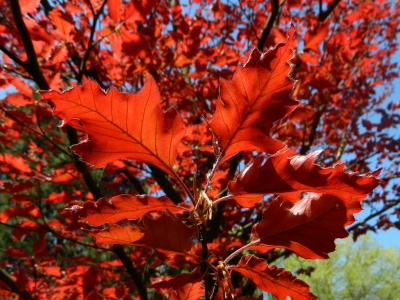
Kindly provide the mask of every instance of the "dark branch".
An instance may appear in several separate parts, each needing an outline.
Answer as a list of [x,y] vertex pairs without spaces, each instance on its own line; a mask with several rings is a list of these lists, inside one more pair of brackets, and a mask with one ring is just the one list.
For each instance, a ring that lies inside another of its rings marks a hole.
[[33,44],[27,28],[23,20],[20,5],[18,1],[9,0],[9,1],[14,21],[16,26],[22,40],[28,58],[27,61],[20,64],[34,79],[35,81],[41,89],[47,90],[50,88],[43,75],[40,70]]
[[48,0],[41,0],[40,2],[44,10],[44,12],[46,15],[47,16],[53,9],[53,7],[49,4]]
[[142,280],[141,276],[133,265],[130,259],[125,252],[125,251],[121,245],[114,245],[114,249],[113,250],[115,254],[116,254],[123,264],[133,280],[138,290],[140,297],[141,300],[147,300],[147,292]]
[[125,168],[118,170],[122,173],[125,174],[125,175],[133,185],[139,194],[146,194],[139,180],[131,174],[127,168]]
[[21,66],[22,66],[26,63],[22,61],[16,56],[16,55],[7,48],[1,44],[0,45],[0,50],[3,52],[11,59],[16,63]]
[[321,118],[323,113],[324,113],[326,106],[326,104],[322,104],[319,108],[316,114],[315,119],[312,125],[310,133],[307,141],[303,142],[303,143],[300,150],[300,155],[304,155],[308,152],[312,145],[314,141],[316,132]]
[[[40,89],[47,90],[50,88],[43,75],[40,70],[33,44],[26,26],[23,20],[20,6],[18,1],[9,0],[15,24],[22,39],[28,59],[22,66],[33,78],[39,87]],[[124,265],[127,271],[136,284],[140,294],[141,300],[147,300],[147,295],[146,290],[136,269],[135,268],[121,245],[114,245],[114,251]],[[83,178],[88,188],[96,199],[101,198],[101,192],[86,167],[85,163],[79,160],[78,156],[75,155],[75,164],[78,170],[83,174]],[[70,144],[76,144],[78,141],[77,134],[75,129],[67,125],[66,128]],[[97,17],[99,17],[106,1],[104,1]],[[97,20],[93,22],[96,24]]]
[[370,220],[371,219],[382,214],[384,212],[394,207],[399,204],[400,204],[400,199],[397,199],[392,203],[388,205],[386,205],[381,209],[365,218],[365,219],[358,222],[347,228],[347,232],[348,230],[349,232],[354,230],[359,226],[364,224]]
[[279,0],[273,0],[272,3],[272,8],[262,32],[262,33],[257,45],[257,47],[262,53],[264,45],[269,35],[275,21],[278,15],[280,6],[279,4]]
[[326,11],[322,11],[322,8],[320,4],[320,10],[318,18],[319,23],[320,22],[324,22],[327,17],[331,14],[338,4],[339,4],[340,0],[334,0],[329,6]]
[[89,36],[88,46],[83,59],[79,67],[79,72],[77,80],[79,82],[81,82],[82,78],[85,73],[86,69],[86,63],[89,57],[90,53],[93,48],[93,42],[96,25],[98,20],[102,13],[107,0],[104,0],[99,10],[94,16],[93,23],[91,27],[90,38]]
[[161,188],[165,193],[167,197],[171,199],[173,203],[177,204],[183,201],[183,200],[180,195],[171,184],[171,183],[168,179],[165,173],[157,167],[153,165],[149,164],[147,164],[149,167],[151,171],[152,175]]
[[19,295],[21,297],[19,298],[30,300],[30,299],[34,299],[29,293],[27,290],[19,291],[15,281],[1,268],[0,269],[0,280],[4,282],[11,290],[13,292]]

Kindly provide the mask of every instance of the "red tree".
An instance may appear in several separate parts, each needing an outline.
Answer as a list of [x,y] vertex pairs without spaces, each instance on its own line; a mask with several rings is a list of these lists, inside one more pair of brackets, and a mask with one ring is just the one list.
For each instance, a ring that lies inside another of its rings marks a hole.
[[[251,1],[235,3],[223,1],[198,1],[186,3],[144,0],[26,1],[2,0],[1,4],[0,49],[3,53],[0,86],[8,92],[1,103],[1,201],[2,249],[0,268],[0,294],[7,299],[122,299],[158,297],[171,297],[175,299],[257,297],[261,291],[272,293],[277,299],[315,299],[307,284],[289,272],[271,264],[278,258],[294,253],[308,259],[326,259],[335,248],[334,239],[348,237],[347,229],[356,235],[379,228],[400,227],[399,189],[397,184],[399,143],[393,130],[399,122],[398,104],[387,99],[398,70],[391,57],[396,53],[400,16],[400,4],[383,1]],[[354,224],[354,214],[361,211],[361,200],[373,212],[366,220]],[[345,155],[347,165],[339,161]]]

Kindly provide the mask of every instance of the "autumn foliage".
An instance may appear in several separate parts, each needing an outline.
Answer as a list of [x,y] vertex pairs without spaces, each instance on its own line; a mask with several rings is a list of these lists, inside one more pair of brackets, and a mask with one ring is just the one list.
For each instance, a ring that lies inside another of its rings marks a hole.
[[[8,92],[0,106],[2,148],[0,156],[2,207],[0,211],[1,226],[6,228],[0,265],[0,295],[6,299],[146,299],[150,298],[193,299],[255,299],[266,291],[278,299],[316,299],[306,282],[296,278],[295,273],[273,265],[276,260],[292,254],[308,259],[328,259],[337,238],[346,238],[351,230],[356,235],[378,228],[400,227],[397,171],[399,144],[391,130],[399,123],[398,102],[385,103],[398,67],[389,60],[397,48],[395,37],[400,23],[400,5],[392,3],[321,1],[248,1],[234,4],[222,1],[146,1],[96,0],[56,2],[20,1],[2,1],[0,35],[3,66],[0,87]],[[353,224],[363,201],[365,206],[381,205],[380,211],[363,222]],[[373,112],[382,116],[377,122],[365,117]],[[350,161],[347,165],[339,159],[347,153]],[[374,216],[380,216],[377,224],[368,223]]]

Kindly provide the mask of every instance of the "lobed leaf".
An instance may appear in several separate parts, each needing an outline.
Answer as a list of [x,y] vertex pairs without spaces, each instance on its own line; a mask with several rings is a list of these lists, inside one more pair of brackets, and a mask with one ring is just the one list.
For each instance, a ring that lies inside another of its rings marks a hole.
[[345,226],[349,225],[355,221],[353,215],[361,211],[361,206],[359,201],[343,201],[335,196],[324,194],[312,194],[308,195],[301,200],[294,204],[281,198],[273,201],[263,213],[263,217],[261,222],[253,226],[251,239],[253,244],[257,244],[251,248],[259,251],[264,252],[274,248],[284,248],[292,251],[303,258],[312,259],[325,259],[330,257],[326,254],[335,250],[335,245],[334,240],[337,238],[344,238],[348,236]]
[[85,202],[82,206],[77,205],[64,209],[79,217],[93,226],[99,226],[108,223],[116,223],[125,219],[130,219],[134,220],[139,218],[148,212],[153,211],[159,211],[168,210],[174,213],[178,213],[189,209],[177,206],[168,198],[164,196],[160,197],[156,197],[144,195],[133,196],[129,195],[119,195],[108,199],[102,198],[97,201],[98,202],[90,201]]
[[297,278],[288,271],[283,268],[278,268],[275,266],[268,266],[265,260],[252,255],[242,256],[242,257],[237,266],[230,266],[229,269],[240,273],[245,277],[251,279],[261,291],[272,293],[277,300],[286,300],[288,296],[293,300],[299,299],[303,300],[308,299],[318,299],[309,291],[310,287],[303,281]]
[[141,90],[136,94],[121,93],[112,88],[107,94],[95,83],[89,80],[84,86],[74,87],[61,93],[56,91],[41,91],[42,98],[51,100],[55,104],[54,114],[62,119],[64,124],[68,124],[77,129],[87,132],[89,136],[86,140],[71,147],[74,152],[81,156],[82,160],[92,164],[96,167],[101,167],[110,162],[121,159],[132,159],[144,161],[157,166],[174,177],[173,167],[177,154],[177,145],[184,135],[183,122],[174,107],[164,111],[160,107],[160,96],[155,81],[152,79],[147,81]]
[[294,38],[294,27],[289,28],[287,41],[279,43],[276,47],[263,54],[254,49],[245,65],[239,68],[233,77],[232,81],[220,80],[220,94],[216,106],[216,110],[210,125],[214,135],[216,153],[222,162],[242,151],[256,150],[270,153],[275,153],[284,147],[284,143],[270,137],[270,131],[274,122],[282,118],[296,107],[298,102],[290,99],[289,95],[293,88],[295,82],[288,77],[291,68],[288,62],[293,56]]
[[88,230],[87,232],[96,239],[96,243],[111,244],[120,244],[142,246],[152,248],[166,252],[171,252],[184,253],[189,251],[193,246],[191,239],[194,233],[193,228],[187,226],[181,221],[168,211],[166,211],[159,217],[155,219],[145,214],[138,227],[123,227],[116,225],[111,225],[107,228],[102,230]]
[[316,158],[322,151],[315,151],[304,156],[294,155],[295,150],[287,149],[280,153],[269,157],[263,165],[264,156],[257,157],[251,165],[243,170],[236,180],[229,183],[228,187],[230,192],[234,197],[235,201],[244,207],[251,207],[260,200],[263,194],[276,194],[284,196],[284,198],[293,202],[297,201],[301,192],[306,192],[325,193],[333,195],[345,201],[358,201],[363,199],[381,182],[375,177],[379,174],[379,170],[374,172],[363,175],[359,175],[355,173],[344,173],[344,163],[337,164],[333,167],[326,168],[318,166],[314,163]]

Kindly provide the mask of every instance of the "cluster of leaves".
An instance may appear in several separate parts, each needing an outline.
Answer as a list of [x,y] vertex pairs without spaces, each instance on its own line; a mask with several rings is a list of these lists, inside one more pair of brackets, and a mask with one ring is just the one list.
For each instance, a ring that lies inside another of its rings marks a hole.
[[[361,210],[360,203],[379,183],[368,159],[376,158],[380,167],[387,160],[393,163],[382,172],[385,183],[396,179],[399,146],[390,129],[399,123],[398,103],[389,103],[386,110],[379,108],[391,90],[387,86],[396,76],[396,65],[389,60],[396,50],[400,11],[398,3],[320,1],[319,6],[310,1],[249,1],[236,4],[218,1],[196,1],[183,5],[175,1],[58,1],[55,6],[47,1],[6,1],[1,3],[0,49],[3,53],[0,88],[18,90],[7,95],[1,104],[1,183],[0,223],[11,231],[2,233],[0,284],[1,297],[50,298],[118,299],[134,295],[146,300],[150,293],[179,299],[255,297],[262,291],[269,292],[279,299],[314,299],[307,284],[286,270],[269,264],[278,257],[293,252],[306,259],[326,259],[335,248],[334,239],[348,236],[345,227],[354,222],[353,215]],[[400,226],[384,213],[398,206],[398,187],[394,182],[391,193],[385,190],[369,197],[366,203],[386,205],[368,218],[380,215],[377,227]],[[346,152],[351,153],[349,168],[366,175],[344,171],[345,165],[337,161]],[[364,221],[351,227],[357,234],[376,227]],[[364,118],[375,111],[382,116],[378,124]],[[58,127],[52,113],[62,119],[62,128]],[[309,152],[315,144],[326,150]],[[41,89],[41,99],[29,86]],[[385,87],[378,97],[376,87]],[[85,162],[100,169],[90,170]],[[393,214],[397,218],[400,214],[398,207]],[[291,22],[296,25],[285,32]]]

